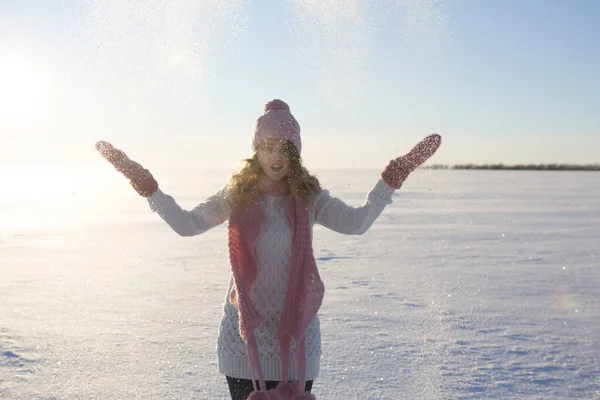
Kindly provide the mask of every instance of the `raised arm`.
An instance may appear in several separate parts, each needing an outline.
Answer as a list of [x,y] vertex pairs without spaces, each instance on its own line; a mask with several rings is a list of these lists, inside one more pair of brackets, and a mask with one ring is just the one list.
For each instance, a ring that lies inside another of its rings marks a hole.
[[340,233],[350,235],[360,235],[366,232],[381,213],[385,206],[392,203],[391,198],[395,189],[388,186],[383,180],[379,180],[373,189],[370,191],[364,204],[359,207],[354,207],[348,205],[338,198],[332,197],[328,191],[324,190],[315,197],[312,206],[314,222]]
[[191,210],[185,210],[180,207],[171,196],[165,194],[159,189],[153,195],[148,198],[150,208],[154,211],[177,233],[182,236],[192,236],[200,234],[228,220],[231,210],[230,203],[227,195],[226,188],[221,190],[198,205]]
[[136,162],[132,160],[121,150],[104,141],[100,141],[95,144],[98,152],[129,180],[132,186],[140,196],[147,198],[152,210],[158,213],[169,225],[176,232],[182,236],[193,236],[204,232],[228,219],[231,210],[226,190],[221,190],[190,211],[182,209],[171,196],[164,194],[159,188],[157,182],[149,171]]
[[428,136],[414,147],[410,152],[391,161],[389,163],[381,174],[381,178],[370,192],[365,203],[359,207],[349,206],[339,199],[331,197],[328,191],[323,191],[317,195],[313,201],[312,207],[313,217],[315,222],[342,234],[360,235],[366,232],[388,204],[392,203],[391,198],[395,190],[400,188],[409,175],[435,153],[441,144],[441,135],[434,134]]

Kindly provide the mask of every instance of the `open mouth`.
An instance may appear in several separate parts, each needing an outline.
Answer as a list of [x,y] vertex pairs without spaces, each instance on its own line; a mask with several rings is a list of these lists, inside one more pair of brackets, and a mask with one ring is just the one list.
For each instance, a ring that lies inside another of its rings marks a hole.
[[271,165],[271,167],[270,167],[272,171],[277,172],[281,171],[283,168],[283,166],[279,165]]

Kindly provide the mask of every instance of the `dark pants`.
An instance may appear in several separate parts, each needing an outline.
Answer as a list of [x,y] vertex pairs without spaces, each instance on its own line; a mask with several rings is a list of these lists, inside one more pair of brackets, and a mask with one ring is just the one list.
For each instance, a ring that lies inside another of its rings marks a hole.
[[[226,377],[229,388],[231,394],[232,400],[246,400],[254,389],[252,382],[252,380],[248,379],[234,378],[227,376]],[[277,387],[280,382],[276,381],[266,381],[267,390],[273,389]],[[306,381],[305,391],[310,394],[313,385],[313,381]],[[258,381],[256,383],[258,388],[260,388]]]

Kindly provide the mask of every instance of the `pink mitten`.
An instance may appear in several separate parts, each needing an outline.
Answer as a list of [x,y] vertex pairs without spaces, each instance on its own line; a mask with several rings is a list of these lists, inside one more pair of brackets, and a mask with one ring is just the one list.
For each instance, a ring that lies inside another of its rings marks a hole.
[[128,179],[137,193],[144,197],[148,197],[155,193],[158,189],[158,184],[150,172],[139,164],[129,159],[124,152],[116,148],[109,143],[104,141],[100,141],[96,143],[96,150]]
[[414,147],[410,152],[393,160],[392,159],[380,176],[391,188],[399,189],[409,174],[415,170],[432,156],[437,150],[441,144],[441,136],[437,134],[433,134],[428,136]]

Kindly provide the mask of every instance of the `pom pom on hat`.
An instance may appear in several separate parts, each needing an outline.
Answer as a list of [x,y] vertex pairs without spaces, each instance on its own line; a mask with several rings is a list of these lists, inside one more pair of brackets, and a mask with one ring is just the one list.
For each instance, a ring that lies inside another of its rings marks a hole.
[[290,113],[290,109],[288,104],[283,101],[279,99],[275,99],[266,103],[264,107],[264,113],[266,113],[270,110],[284,110]]
[[299,153],[301,153],[301,147],[300,126],[290,111],[288,104],[279,99],[275,99],[266,103],[264,107],[264,114],[257,119],[254,128],[254,132],[252,144],[252,148],[256,150],[258,146],[263,140],[272,138],[277,139],[284,139],[288,140],[294,144]]

